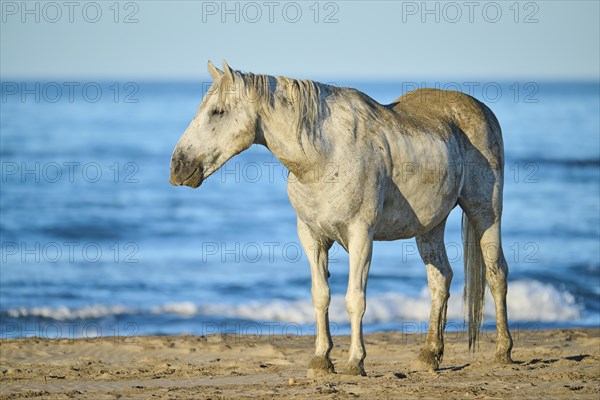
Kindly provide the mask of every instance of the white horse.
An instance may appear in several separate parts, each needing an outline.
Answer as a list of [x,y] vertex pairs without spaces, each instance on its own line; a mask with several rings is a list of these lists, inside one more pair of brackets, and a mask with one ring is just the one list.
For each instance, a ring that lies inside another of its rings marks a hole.
[[500,125],[491,110],[479,101],[463,93],[426,89],[410,92],[388,105],[381,105],[363,93],[349,88],[340,88],[311,81],[244,73],[232,69],[224,62],[222,72],[209,62],[207,67],[215,82],[202,102],[196,115],[176,146],[171,161],[171,183],[195,188],[231,158],[256,143],[266,146],[295,177],[288,182],[289,198],[297,213],[297,230],[302,245],[309,258],[312,277],[312,297],[316,315],[316,352],[308,367],[308,377],[335,372],[329,355],[333,345],[329,329],[328,310],[330,302],[328,251],[335,241],[348,250],[350,262],[346,303],[351,325],[351,344],[345,374],[365,375],[363,363],[366,355],[361,322],[366,308],[366,290],[373,240],[394,240],[415,237],[420,254],[425,264],[432,302],[428,334],[416,364],[427,369],[438,368],[443,356],[443,337],[452,271],[445,251],[444,230],[447,217],[456,204],[462,208],[465,273],[464,301],[469,323],[469,348],[474,348],[482,320],[486,279],[495,300],[497,331],[496,361],[511,364],[512,341],[507,324],[506,300],[508,268],[502,251],[500,222],[502,209],[504,156]]

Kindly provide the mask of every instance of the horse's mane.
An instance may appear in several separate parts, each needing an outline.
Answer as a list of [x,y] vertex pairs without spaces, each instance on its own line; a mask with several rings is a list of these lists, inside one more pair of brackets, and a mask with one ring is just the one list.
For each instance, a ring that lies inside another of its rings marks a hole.
[[[321,130],[321,123],[328,114],[329,110],[326,99],[338,92],[339,88],[326,84],[304,79],[295,79],[279,76],[262,75],[231,70],[235,80],[243,83],[247,101],[255,101],[262,108],[268,112],[273,110],[276,99],[283,101],[294,108],[294,112],[297,117],[294,121],[298,142],[303,148],[303,137],[308,138],[311,143],[317,139]],[[227,95],[228,85],[222,84],[217,89],[221,95]]]
[[[439,115],[439,109],[445,110],[447,104],[440,101],[439,97],[446,92],[426,90],[420,90],[416,93],[408,93],[389,105],[382,105],[361,91],[352,88],[340,87],[304,79],[296,79],[280,76],[275,76],[230,70],[237,87],[233,88],[237,96],[241,95],[241,101],[258,103],[259,107],[267,113],[277,112],[275,105],[279,103],[292,108],[296,120],[290,121],[294,128],[299,146],[304,152],[306,144],[316,145],[317,141],[323,137],[322,128],[323,123],[330,115],[330,107],[335,101],[350,119],[354,119],[354,125],[351,121],[348,129],[337,129],[340,135],[349,132],[355,135],[362,133],[367,134],[374,132],[382,126],[394,130],[397,134],[406,135],[428,134],[433,132],[437,135],[443,134],[447,139],[449,131],[439,129],[440,123],[454,124],[446,114]],[[219,94],[222,103],[233,92],[225,74],[213,93]],[[365,124],[366,130],[356,130],[356,123]],[[460,105],[468,100],[460,98]],[[414,101],[422,98],[422,102],[417,103]],[[430,97],[424,98],[427,93]],[[410,101],[410,106],[406,105]]]

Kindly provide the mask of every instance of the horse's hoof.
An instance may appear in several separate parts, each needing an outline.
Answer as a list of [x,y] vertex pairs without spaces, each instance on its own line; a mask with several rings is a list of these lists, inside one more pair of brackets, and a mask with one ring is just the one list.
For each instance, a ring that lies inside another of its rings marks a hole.
[[309,368],[306,375],[308,379],[313,379],[325,377],[329,376],[335,373],[331,370],[319,369],[315,369]]
[[514,364],[514,362],[509,354],[505,353],[497,353],[495,357],[495,362],[498,364],[503,365],[507,365]]
[[411,370],[421,372],[434,372],[438,367],[438,366],[434,364],[428,363],[420,359],[417,359],[412,362],[411,366]]
[[360,364],[353,363],[349,363],[346,367],[343,372],[344,375],[359,376],[366,376],[366,373],[362,365]]
[[418,371],[427,371],[431,372],[437,370],[439,366],[441,358],[441,354],[439,354],[429,351],[425,350],[421,350],[418,358],[412,364],[413,370]]
[[313,378],[325,376],[335,373],[333,364],[329,358],[325,356],[316,356],[311,359],[307,372],[307,378]]

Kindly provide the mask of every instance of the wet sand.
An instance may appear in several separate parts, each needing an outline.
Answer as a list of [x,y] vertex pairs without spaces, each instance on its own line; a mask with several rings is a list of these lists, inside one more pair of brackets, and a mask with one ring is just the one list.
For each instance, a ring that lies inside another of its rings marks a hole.
[[[32,398],[39,399],[192,398],[196,399],[245,398],[316,398],[334,399],[355,398],[392,399],[398,398],[463,399],[547,398],[562,399],[585,398],[600,399],[600,329],[563,329],[565,330],[514,331],[513,365],[501,366],[494,364],[494,332],[484,332],[477,354],[468,354],[465,334],[447,333],[445,355],[440,370],[429,372],[412,371],[411,365],[417,356],[425,335],[393,332],[366,335],[368,357],[364,363],[368,377],[358,377],[336,374],[317,379],[306,379],[306,368],[312,355],[314,336],[246,336],[236,335],[180,336],[80,339],[13,339],[0,341],[0,395],[2,399]],[[348,354],[349,337],[335,336],[332,358],[337,370],[341,370]]]

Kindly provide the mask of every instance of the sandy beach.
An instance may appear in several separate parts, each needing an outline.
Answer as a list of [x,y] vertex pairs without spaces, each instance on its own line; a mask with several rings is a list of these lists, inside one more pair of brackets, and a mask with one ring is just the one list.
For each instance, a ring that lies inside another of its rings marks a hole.
[[[439,371],[415,372],[411,367],[425,335],[393,332],[366,335],[368,356],[365,365],[368,377],[354,377],[337,374],[318,379],[306,379],[306,368],[312,354],[314,336],[248,336],[236,335],[178,336],[49,340],[36,338],[1,340],[0,380],[2,399],[33,398],[37,399],[194,398],[328,398],[440,398],[548,398],[600,398],[600,329],[565,329],[538,331],[515,331],[514,365],[499,366],[492,363],[494,352],[494,332],[485,332],[476,355],[468,354],[465,334],[447,333],[445,358]],[[348,336],[335,336],[332,357],[338,371],[345,361],[349,342]]]

